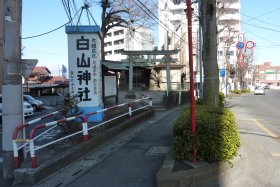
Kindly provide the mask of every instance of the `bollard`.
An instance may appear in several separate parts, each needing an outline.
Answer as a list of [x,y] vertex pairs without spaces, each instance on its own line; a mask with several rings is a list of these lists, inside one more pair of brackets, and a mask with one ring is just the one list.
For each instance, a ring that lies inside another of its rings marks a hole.
[[132,110],[131,105],[133,104],[129,103],[128,102],[129,112],[129,117],[130,119],[132,114]]
[[86,141],[88,141],[88,130],[87,121],[85,120],[84,119],[82,124],[83,128],[83,139],[84,143]]
[[152,107],[152,98],[150,96],[149,101],[149,106]]
[[20,162],[18,154],[18,150],[16,140],[13,140],[13,147],[14,161],[15,167],[16,169],[19,168]]
[[31,160],[32,168],[36,168],[37,167],[36,160],[35,152],[33,139],[31,139],[29,143],[30,147],[30,152]]

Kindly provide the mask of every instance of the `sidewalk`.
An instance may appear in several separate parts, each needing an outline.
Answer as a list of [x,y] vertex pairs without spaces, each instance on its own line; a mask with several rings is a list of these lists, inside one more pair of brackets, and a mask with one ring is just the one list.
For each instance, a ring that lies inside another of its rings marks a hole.
[[156,186],[155,176],[162,165],[164,159],[169,150],[172,143],[172,127],[174,121],[180,113],[180,108],[175,108],[171,110],[163,112],[157,112],[154,117],[121,134],[121,135],[113,139],[67,167],[51,176],[45,180],[34,186],[101,186],[99,187],[127,186],[131,187],[136,186]]

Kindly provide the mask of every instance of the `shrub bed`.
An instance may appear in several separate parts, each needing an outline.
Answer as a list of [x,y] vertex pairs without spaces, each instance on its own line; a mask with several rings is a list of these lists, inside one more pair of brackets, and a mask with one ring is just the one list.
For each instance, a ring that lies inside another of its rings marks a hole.
[[250,89],[242,89],[241,92],[244,93],[250,93]]
[[220,107],[221,108],[214,108],[209,106],[203,105],[196,105],[196,135],[191,135],[190,119],[190,115],[189,108],[184,108],[181,114],[177,119],[174,124],[173,129],[173,150],[175,154],[175,160],[192,160],[192,154],[194,147],[197,152],[197,160],[203,160],[208,162],[221,161],[227,161],[231,159],[236,155],[240,142],[239,135],[237,131],[236,122],[234,114],[228,109]]
[[241,94],[241,90],[230,90],[230,93]]

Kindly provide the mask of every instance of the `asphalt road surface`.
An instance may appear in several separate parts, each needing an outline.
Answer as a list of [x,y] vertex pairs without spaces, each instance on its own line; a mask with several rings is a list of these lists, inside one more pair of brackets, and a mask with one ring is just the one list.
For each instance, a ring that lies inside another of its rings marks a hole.
[[280,90],[271,90],[266,91],[266,95],[261,95],[245,94],[239,97],[234,97],[230,102],[231,109],[235,113],[239,125],[238,128],[241,140],[242,152],[241,154],[242,162],[241,168],[238,168],[240,172],[238,176],[233,178],[227,182],[224,186],[265,186],[273,187],[276,186],[280,186],[280,112]]

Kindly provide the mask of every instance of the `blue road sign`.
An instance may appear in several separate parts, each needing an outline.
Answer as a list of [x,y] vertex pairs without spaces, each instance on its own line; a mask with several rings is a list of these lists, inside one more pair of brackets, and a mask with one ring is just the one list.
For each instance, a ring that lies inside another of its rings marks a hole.
[[239,42],[236,44],[236,48],[239,49],[243,49],[245,45],[243,42]]
[[225,77],[225,69],[220,69],[220,77]]

